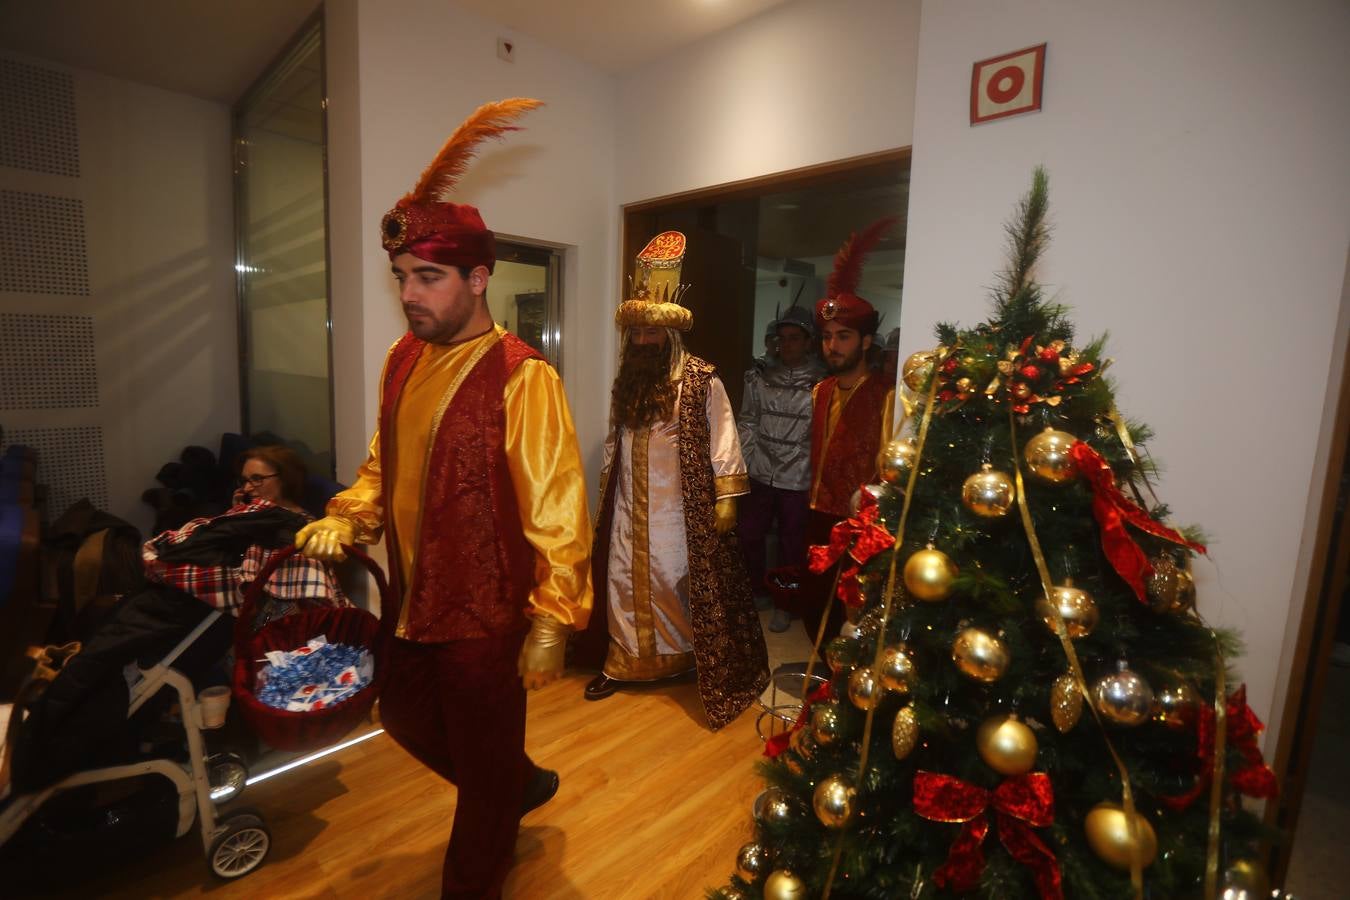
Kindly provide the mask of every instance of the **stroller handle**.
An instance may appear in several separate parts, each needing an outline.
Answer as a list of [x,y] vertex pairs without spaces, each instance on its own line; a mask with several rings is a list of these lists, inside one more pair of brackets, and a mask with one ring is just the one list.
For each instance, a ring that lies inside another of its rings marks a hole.
[[[282,563],[299,552],[295,546],[289,545],[273,553],[246,588],[235,626],[235,641],[237,645],[252,633],[256,607],[271,576]],[[375,579],[380,598],[381,630],[388,630],[397,616],[396,599],[391,596],[390,586],[383,570],[367,553],[356,547],[344,544],[342,548],[347,555],[360,561]]]

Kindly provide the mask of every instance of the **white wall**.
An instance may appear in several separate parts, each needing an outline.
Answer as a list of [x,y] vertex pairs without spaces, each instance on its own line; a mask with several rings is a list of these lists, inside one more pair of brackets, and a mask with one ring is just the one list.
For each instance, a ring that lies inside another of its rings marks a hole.
[[619,96],[618,198],[623,204],[910,145],[919,26],[919,0],[803,0],[776,8],[621,78]]
[[[1288,3],[1142,0],[1133,4],[1085,4],[1071,0],[925,1],[920,32],[902,354],[931,345],[936,320],[976,323],[986,312],[985,286],[1002,263],[1003,225],[1038,163],[1049,168],[1055,237],[1039,275],[1073,306],[1083,336],[1108,331],[1122,410],[1155,426],[1152,454],[1166,464],[1160,492],[1181,522],[1201,523],[1212,536],[1211,563],[1197,566],[1203,614],[1245,632],[1249,654],[1239,662],[1255,712],[1270,723],[1275,691],[1290,662],[1281,658],[1292,602],[1301,602],[1307,575],[1299,554],[1308,515],[1327,392],[1335,336],[1350,226],[1350,113],[1345,48],[1350,45],[1350,8],[1340,0],[1300,0]],[[967,123],[972,62],[1048,41],[1043,111],[973,127]]]
[[93,316],[100,405],[96,410],[30,410],[5,412],[5,425],[17,429],[99,424],[103,429],[109,511],[147,531],[154,515],[140,499],[161,465],[192,443],[218,449],[221,431],[237,429],[239,413],[229,112],[222,104],[7,53],[11,59],[73,74],[80,149],[80,176],[68,177],[0,167],[0,187],[81,199],[84,205],[90,296],[0,294],[4,311]]
[[[804,0],[768,12],[679,53],[616,79],[556,51],[540,41],[433,0],[328,0],[326,6],[336,414],[339,479],[348,478],[363,456],[377,414],[374,387],[385,351],[404,328],[377,235],[378,219],[411,184],[451,129],[480,102],[524,93],[549,104],[522,120],[527,130],[485,150],[460,189],[460,199],[480,206],[488,225],[499,233],[565,246],[563,372],[590,478],[596,477],[616,359],[612,312],[617,304],[619,203],[910,145],[919,0]],[[502,63],[495,56],[498,34],[515,42],[517,63]],[[413,43],[406,23],[415,22],[422,41]],[[434,36],[435,54],[418,52]]]
[[[333,295],[339,480],[349,480],[363,456],[378,413],[375,387],[386,350],[407,329],[378,236],[379,218],[408,190],[454,128],[481,103],[512,96],[533,96],[548,104],[521,120],[525,130],[484,147],[454,199],[479,206],[489,227],[500,234],[565,248],[562,323],[564,338],[563,375],[591,479],[597,478],[609,387],[615,364],[610,337],[617,238],[613,178],[615,166],[615,86],[612,78],[527,36],[495,25],[438,0],[328,0],[327,7],[330,147],[333,182],[331,221],[344,223],[334,228]],[[498,35],[514,42],[516,63],[504,63],[495,56]],[[359,239],[348,217],[359,217]]]

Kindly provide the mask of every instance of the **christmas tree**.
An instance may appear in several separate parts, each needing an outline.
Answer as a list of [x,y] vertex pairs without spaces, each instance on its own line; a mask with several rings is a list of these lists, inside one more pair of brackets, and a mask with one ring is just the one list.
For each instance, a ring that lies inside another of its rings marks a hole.
[[882,451],[881,484],[863,488],[855,515],[835,528],[830,546],[811,549],[814,569],[838,565],[837,595],[852,625],[821,649],[823,678],[809,670],[797,723],[769,741],[761,769],[768,786],[754,804],[755,837],[740,850],[730,882],[710,895],[717,898],[927,898],[931,897],[1214,898],[1221,885],[1258,895],[1260,825],[1238,796],[1272,797],[1276,786],[1256,744],[1261,727],[1225,662],[1238,652],[1236,636],[1210,628],[1196,613],[1189,560],[1205,550],[1199,532],[1168,525],[1169,511],[1153,494],[1154,466],[1143,448],[1150,432],[1117,412],[1102,339],[1076,344],[1067,308],[1046,298],[1032,275],[1049,237],[1047,175],[1040,168],[1008,227],[1010,262],[993,289],[991,318],[969,330],[941,323],[936,348],[911,355],[902,372],[908,394],[905,431]]

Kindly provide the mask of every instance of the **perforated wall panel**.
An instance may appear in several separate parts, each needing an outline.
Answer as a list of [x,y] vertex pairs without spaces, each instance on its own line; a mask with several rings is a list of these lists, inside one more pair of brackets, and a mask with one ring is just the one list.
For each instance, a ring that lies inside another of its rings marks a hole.
[[17,292],[88,295],[89,288],[83,207],[81,200],[18,191],[0,190],[0,290]]
[[76,177],[80,176],[78,136],[73,78],[70,74],[6,59],[0,59],[0,165],[46,173]]
[[102,428],[98,426],[45,428],[6,428],[4,436],[4,445],[21,444],[35,448],[38,458],[37,482],[48,487],[48,513],[54,518],[59,516],[73,503],[85,497],[101,510],[108,507]]
[[0,409],[46,409],[96,407],[99,401],[94,348],[93,318],[89,316],[0,313]]

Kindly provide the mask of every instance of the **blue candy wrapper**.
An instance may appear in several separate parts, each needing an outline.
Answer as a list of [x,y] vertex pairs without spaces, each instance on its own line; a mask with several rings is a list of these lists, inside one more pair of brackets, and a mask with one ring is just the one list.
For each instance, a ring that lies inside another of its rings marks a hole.
[[267,665],[258,669],[255,693],[259,701],[274,708],[300,712],[319,710],[344,701],[369,685],[373,679],[373,659],[367,649],[328,643],[325,636],[320,636],[291,651],[271,651],[266,654]]

